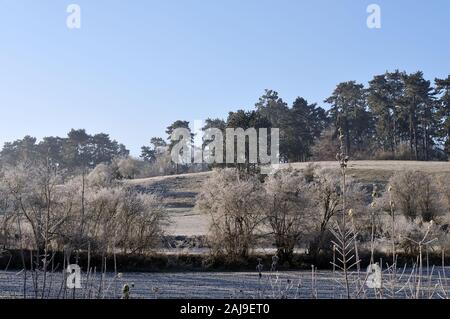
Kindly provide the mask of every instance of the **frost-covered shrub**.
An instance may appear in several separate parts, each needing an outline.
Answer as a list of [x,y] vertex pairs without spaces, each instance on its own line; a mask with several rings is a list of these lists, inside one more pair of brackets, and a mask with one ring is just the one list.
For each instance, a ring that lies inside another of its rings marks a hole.
[[440,198],[443,210],[444,210],[447,215],[450,215],[450,178],[447,174],[447,176],[444,175],[439,177],[438,182],[440,193]]
[[16,166],[4,168],[3,173],[3,181],[4,189],[8,194],[12,203],[10,208],[13,210],[10,212],[16,215],[20,223],[24,225],[23,232],[30,232],[32,240],[31,244],[33,248],[41,250],[48,249],[53,241],[61,234],[61,227],[73,211],[75,199],[73,190],[70,186],[64,185],[62,176],[55,167],[48,164],[38,163],[22,163]]
[[311,230],[314,228],[312,214],[309,203],[309,196],[308,185],[302,173],[294,170],[291,169],[287,170],[281,170],[274,174],[267,177],[264,183],[264,192],[265,202],[264,209],[266,217],[266,223],[274,237],[275,242],[281,262],[291,262],[295,246],[299,243],[300,239],[308,239],[311,235]]
[[[43,250],[56,250],[91,249],[106,252],[120,248],[125,252],[139,252],[153,248],[158,244],[165,216],[161,199],[153,195],[140,193],[123,183],[113,183],[110,168],[106,165],[98,165],[90,174],[65,178],[58,172],[57,168],[39,163],[21,164],[15,167],[9,167],[2,171],[0,182],[0,208],[6,210],[2,215],[16,217],[20,226],[17,235],[22,247]],[[6,225],[7,219],[0,217],[1,225]],[[7,196],[8,200],[3,206],[2,195]]]
[[128,179],[133,179],[137,176],[138,176],[141,170],[144,163],[143,161],[140,161],[131,157],[126,157],[128,158],[123,158],[117,159],[117,167],[118,173],[121,178]]
[[120,247],[124,253],[135,252],[140,252],[154,248],[158,245],[162,232],[163,221],[165,220],[165,214],[161,199],[153,195],[145,194],[140,194],[132,189],[120,185],[93,189],[88,191],[86,198],[86,212],[84,232],[86,240],[92,241],[98,249],[105,251],[109,251]]
[[92,186],[97,187],[103,187],[111,185],[111,184],[114,180],[114,172],[111,166],[106,164],[102,163],[98,165],[88,174],[87,178],[87,182]]
[[392,190],[392,198],[395,203],[398,210],[405,216],[411,220],[415,220],[418,216],[425,221],[430,221],[436,219],[442,212],[442,208],[440,204],[439,191],[437,186],[436,179],[423,172],[409,171],[402,172],[398,172],[390,179],[389,184]]
[[5,182],[2,172],[0,172],[0,246],[6,247],[10,247],[13,243],[12,244],[13,235],[16,230],[16,223],[14,223],[13,202],[12,198],[9,196],[7,186],[4,182]]
[[309,183],[314,181],[314,179],[318,171],[321,169],[319,164],[313,163],[308,163],[304,169],[303,172],[303,174],[305,181]]
[[396,232],[395,237],[398,238],[399,247],[407,254],[416,255],[419,253],[419,247],[418,243],[422,242],[425,243],[435,239],[434,245],[439,244],[438,240],[441,234],[439,229],[434,222],[425,222],[420,218],[416,218],[414,221],[401,215],[396,221]]
[[208,239],[213,254],[225,256],[229,262],[242,258],[246,258],[251,250],[257,243],[259,228],[264,220],[264,198],[260,181],[255,176],[240,176],[236,169],[224,169],[220,170],[216,170],[213,174],[204,184],[197,198],[197,207],[203,212],[209,215],[211,221]]
[[[314,180],[310,185],[310,205],[314,222],[316,234],[315,238],[311,243],[312,252],[316,254],[325,249],[331,249],[329,229],[337,214],[342,211],[342,179],[339,171],[327,169],[321,169],[316,172]],[[367,212],[366,206],[366,199],[367,195],[362,188],[361,184],[349,178],[346,183],[347,210],[352,210],[356,224],[360,223],[362,228],[365,223],[364,218]]]

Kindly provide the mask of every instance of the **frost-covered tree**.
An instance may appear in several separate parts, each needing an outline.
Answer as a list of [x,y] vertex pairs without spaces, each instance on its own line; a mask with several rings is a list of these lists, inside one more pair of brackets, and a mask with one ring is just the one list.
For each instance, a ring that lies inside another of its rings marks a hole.
[[205,182],[197,198],[197,207],[210,217],[210,229],[208,238],[213,254],[225,256],[228,261],[235,261],[247,257],[252,249],[256,246],[258,236],[260,232],[260,227],[265,218],[264,209],[264,198],[260,181],[256,177],[248,175],[242,177],[236,169],[225,169],[215,171],[213,175]]
[[298,244],[301,238],[308,236],[313,226],[311,212],[309,204],[307,184],[304,177],[300,172],[292,170],[281,170],[270,176],[265,180],[264,186],[264,190],[266,222],[274,238],[277,249],[277,254],[281,262],[291,262],[294,254],[294,249]]

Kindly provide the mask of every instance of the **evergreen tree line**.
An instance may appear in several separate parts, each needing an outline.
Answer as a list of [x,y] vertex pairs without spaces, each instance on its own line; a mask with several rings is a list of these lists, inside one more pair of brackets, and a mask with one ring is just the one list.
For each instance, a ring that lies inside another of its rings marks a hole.
[[127,157],[129,153],[125,146],[110,138],[108,134],[102,133],[90,135],[83,129],[76,130],[72,129],[65,138],[57,137],[45,137],[38,143],[36,137],[27,136],[12,142],[5,143],[0,153],[0,161],[2,165],[9,165],[14,166],[19,163],[28,162],[49,162],[48,164],[61,170],[66,170],[70,172],[76,172],[82,169],[91,169],[102,163],[111,163],[114,158]]
[[[330,96],[324,102],[330,107],[324,108],[299,96],[290,107],[276,91],[268,90],[259,98],[253,110],[239,110],[229,113],[227,119],[206,119],[203,129],[216,128],[223,130],[225,139],[225,128],[280,128],[280,161],[285,162],[297,162],[313,160],[334,160],[337,148],[337,128],[341,128],[344,134],[346,152],[354,159],[443,160],[447,160],[450,153],[450,75],[445,79],[426,80],[421,71],[410,74],[397,70],[374,76],[367,86],[353,81],[339,83]],[[32,159],[44,159],[61,168],[71,171],[94,168],[101,163],[111,163],[114,158],[124,158],[129,156],[129,152],[124,145],[110,138],[108,134],[102,133],[91,135],[82,129],[76,130],[72,129],[66,137],[46,137],[38,143],[35,137],[26,136],[22,139],[5,143],[0,153],[0,163],[13,165]],[[180,172],[187,170],[165,163],[170,161],[168,154],[175,143],[169,139],[175,128],[190,128],[189,121],[177,120],[166,128],[166,138],[156,137],[152,138],[149,145],[143,146],[141,152],[141,160],[149,164],[158,163],[159,167],[169,168],[173,171]]]
[[[282,162],[297,162],[313,160],[334,160],[337,150],[337,129],[341,128],[344,134],[346,151],[353,159],[447,160],[450,152],[450,76],[445,79],[435,79],[433,83],[425,79],[422,72],[408,73],[397,70],[374,76],[367,87],[355,81],[349,81],[338,84],[333,92],[324,102],[330,106],[326,109],[315,103],[310,103],[302,97],[296,98],[291,107],[282,99],[276,91],[268,90],[260,97],[253,110],[238,110],[229,114],[227,119],[207,119],[204,128],[220,128],[225,133],[226,128],[272,127],[280,129],[280,156]],[[189,128],[189,122],[179,120],[167,127],[168,143],[161,138],[152,139],[162,143],[153,143],[153,147],[142,147],[142,158],[153,160],[156,148],[162,145],[171,147],[170,134],[177,127]],[[149,152],[154,155],[148,157]]]

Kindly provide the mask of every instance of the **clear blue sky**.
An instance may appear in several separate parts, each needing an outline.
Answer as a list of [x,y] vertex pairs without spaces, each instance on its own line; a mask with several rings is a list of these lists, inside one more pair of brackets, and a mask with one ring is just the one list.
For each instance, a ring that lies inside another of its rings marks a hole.
[[[374,75],[398,68],[410,72],[422,69],[429,80],[450,75],[450,0],[413,1],[409,0],[327,0],[302,1],[232,0],[185,0],[133,1],[111,0],[0,0],[0,107],[2,119],[0,127],[0,144],[29,134],[38,138],[51,135],[64,136],[72,128],[85,128],[91,133],[105,132],[126,145],[137,156],[140,146],[147,143],[152,136],[164,136],[164,128],[176,119],[191,120],[227,116],[228,111],[240,108],[251,109],[265,88],[275,89],[290,105],[297,95],[322,104],[340,81],[354,80],[365,83]],[[380,4],[382,12],[382,29],[368,29],[366,25],[366,7],[372,3]],[[66,27],[66,8],[71,2],[81,5],[81,30],[71,30]]]

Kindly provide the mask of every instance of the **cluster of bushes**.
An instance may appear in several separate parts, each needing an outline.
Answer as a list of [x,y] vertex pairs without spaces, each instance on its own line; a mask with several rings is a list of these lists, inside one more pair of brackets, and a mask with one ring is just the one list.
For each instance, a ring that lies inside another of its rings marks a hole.
[[[210,216],[210,232],[207,237],[206,245],[210,248],[212,259],[225,260],[231,264],[248,260],[253,257],[256,249],[270,243],[276,248],[280,263],[292,263],[295,251],[304,253],[312,260],[318,260],[333,250],[333,231],[343,213],[350,212],[356,240],[362,249],[367,248],[375,243],[380,250],[390,249],[391,241],[405,253],[415,253],[415,243],[426,234],[435,238],[433,247],[446,249],[449,243],[448,228],[450,221],[450,187],[447,176],[439,177],[421,172],[405,171],[394,174],[384,189],[361,184],[348,177],[345,184],[345,212],[343,206],[343,185],[341,172],[322,168],[311,163],[305,170],[284,169],[265,177],[248,174],[244,171],[232,168],[219,169],[205,182],[197,198],[197,208]],[[28,250],[38,251],[37,258],[48,255],[50,251],[81,252],[103,255],[120,253],[125,255],[146,253],[159,246],[167,219],[161,199],[151,194],[143,194],[117,179],[115,169],[120,166],[101,164],[87,174],[75,175],[66,175],[47,162],[26,162],[13,166],[5,166],[0,172],[0,245],[7,249]]]
[[0,241],[3,246],[12,249],[34,250],[46,257],[52,251],[89,251],[102,255],[118,252],[125,254],[143,252],[152,249],[160,242],[165,216],[161,200],[156,196],[148,194],[141,194],[113,178],[109,173],[107,167],[101,165],[86,175],[66,176],[49,163],[33,162],[3,168],[0,173]]
[[22,139],[18,139],[12,142],[6,142],[0,152],[0,167],[4,166],[6,170],[23,162],[48,162],[53,166],[66,173],[73,175],[85,173],[99,166],[108,166],[111,174],[117,179],[132,179],[199,171],[208,168],[203,165],[192,165],[178,166],[172,162],[169,149],[163,139],[152,139],[153,147],[144,147],[140,159],[130,156],[129,150],[122,144],[110,138],[108,134],[102,133],[90,135],[83,129],[76,130],[72,129],[66,137],[48,136],[39,141],[34,137],[26,136]]
[[104,163],[100,164],[95,168],[99,167],[103,170],[107,170],[111,176],[117,179],[126,179],[145,178],[159,176],[171,175],[185,173],[192,173],[204,171],[209,169],[206,164],[177,165],[171,161],[171,157],[167,150],[157,156],[154,161],[148,161],[131,157],[116,158],[112,160],[110,164]]
[[[208,239],[212,254],[231,263],[248,258],[252,251],[268,238],[276,249],[280,263],[291,262],[297,248],[314,258],[319,258],[322,253],[332,252],[333,246],[333,230],[343,212],[343,197],[341,172],[322,169],[311,164],[306,170],[300,171],[289,169],[279,171],[262,179],[234,169],[224,169],[215,171],[213,176],[206,182],[198,197],[197,207],[211,218],[210,231]],[[414,239],[422,238],[426,231],[437,239],[434,245],[443,249],[448,245],[447,227],[450,216],[450,188],[445,178],[439,179],[422,172],[405,171],[394,174],[383,192],[376,187],[368,187],[351,179],[346,180],[346,213],[351,212],[352,227],[359,245],[367,250],[372,239],[380,250],[390,249],[391,238],[395,239],[397,245],[406,253],[413,253]],[[391,228],[394,217],[395,228]]]
[[[245,174],[235,169],[224,169],[215,171],[213,176],[205,184],[197,199],[197,205],[200,210],[211,216],[211,229],[209,240],[213,255],[226,255],[233,262],[241,258],[247,258],[251,250],[259,245],[259,240],[271,236],[273,242],[278,251],[278,256],[284,261],[289,261],[293,258],[294,248],[301,247],[308,249],[314,245],[317,252],[323,248],[329,224],[341,208],[341,189],[339,176],[333,171],[317,169],[313,175],[309,172],[305,174],[295,170],[281,170],[263,180],[256,176]],[[355,196],[361,192],[360,185],[351,182]]]

